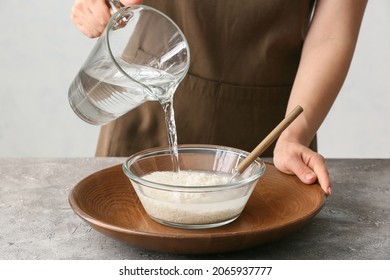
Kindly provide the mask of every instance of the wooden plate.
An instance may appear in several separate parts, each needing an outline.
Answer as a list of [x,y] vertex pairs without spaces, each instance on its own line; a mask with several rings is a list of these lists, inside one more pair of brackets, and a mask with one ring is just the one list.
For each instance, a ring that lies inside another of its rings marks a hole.
[[96,230],[108,236],[142,248],[165,252],[190,254],[219,253],[239,250],[257,246],[284,236],[298,229],[316,215],[321,209],[325,201],[325,196],[319,185],[315,184],[309,186],[301,183],[297,177],[284,174],[280,172],[271,164],[267,163],[265,173],[254,190],[244,210],[239,218],[231,224],[212,229],[190,230],[173,228],[158,224],[147,216],[127,177],[123,174],[121,164],[97,172],[86,177],[73,188],[69,196],[69,202],[73,210]]

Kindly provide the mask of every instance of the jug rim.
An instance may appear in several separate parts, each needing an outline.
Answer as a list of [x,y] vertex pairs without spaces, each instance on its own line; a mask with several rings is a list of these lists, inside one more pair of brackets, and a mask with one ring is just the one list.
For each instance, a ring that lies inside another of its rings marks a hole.
[[185,67],[183,74],[178,80],[178,84],[183,80],[187,73],[189,69],[190,65],[190,51],[188,42],[183,32],[179,27],[172,19],[162,12],[152,7],[146,5],[138,4],[133,5],[125,6],[117,10],[111,17],[108,23],[105,31],[106,33],[104,37],[106,42],[109,54],[112,60],[120,72],[121,72],[132,81],[141,85],[148,91],[149,95],[153,97],[153,93],[149,86],[136,80],[127,73],[120,65],[114,55],[110,46],[109,36],[110,32],[113,28],[119,17],[123,18],[128,11],[137,10],[149,10],[154,12],[165,18],[169,22],[173,25],[178,32],[185,43],[185,47],[187,52],[188,62]]

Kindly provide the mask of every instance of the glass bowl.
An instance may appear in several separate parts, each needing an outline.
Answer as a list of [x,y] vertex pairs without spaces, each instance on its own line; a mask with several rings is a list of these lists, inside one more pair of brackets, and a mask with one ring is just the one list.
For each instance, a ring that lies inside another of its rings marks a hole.
[[229,182],[238,165],[249,153],[245,151],[229,147],[210,145],[178,145],[178,161],[179,171],[174,169],[175,161],[169,148],[154,148],[142,151],[128,158],[123,165],[123,171],[130,181],[147,214],[155,221],[168,226],[190,229],[212,228],[228,224],[239,217],[259,179],[265,173],[265,164],[259,157],[241,174]]

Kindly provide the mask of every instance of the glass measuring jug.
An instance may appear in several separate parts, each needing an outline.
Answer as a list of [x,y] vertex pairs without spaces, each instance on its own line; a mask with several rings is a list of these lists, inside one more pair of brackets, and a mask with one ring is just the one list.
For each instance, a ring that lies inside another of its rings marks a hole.
[[118,10],[111,18],[104,32],[97,42],[70,86],[68,94],[70,104],[73,110],[80,118],[89,123],[97,125],[103,125],[108,123],[147,101],[159,101],[162,105],[171,100],[177,87],[188,71],[190,59],[190,54],[188,44],[183,33],[171,19],[156,9],[142,5],[132,5]]

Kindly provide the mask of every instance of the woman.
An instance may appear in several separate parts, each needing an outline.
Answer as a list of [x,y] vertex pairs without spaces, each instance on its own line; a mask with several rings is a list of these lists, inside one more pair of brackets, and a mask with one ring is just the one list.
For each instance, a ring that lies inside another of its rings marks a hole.
[[[248,0],[244,1],[224,0],[169,0],[150,0],[140,1],[122,0],[123,5],[143,4],[157,8],[174,20],[183,31],[190,45],[191,61],[189,72],[178,88],[174,98],[174,104],[179,143],[208,143],[230,146],[250,151],[283,119],[284,115],[300,104],[305,110],[282,134],[263,156],[273,156],[275,166],[284,173],[297,175],[303,183],[310,184],[318,181],[327,196],[331,194],[331,184],[324,158],[316,150],[315,135],[335,100],[347,75],[356,44],[367,0],[302,0],[298,1],[276,0]],[[97,149],[97,156],[126,156],[137,151],[153,146],[167,145],[164,119],[158,104],[149,102],[102,128]],[[102,33],[110,17],[109,6],[105,0],[76,0],[72,10],[72,21],[87,37],[97,37]]]

